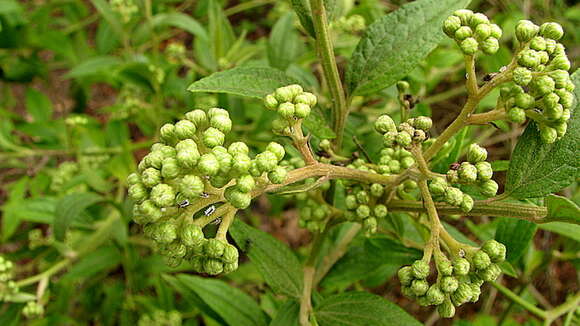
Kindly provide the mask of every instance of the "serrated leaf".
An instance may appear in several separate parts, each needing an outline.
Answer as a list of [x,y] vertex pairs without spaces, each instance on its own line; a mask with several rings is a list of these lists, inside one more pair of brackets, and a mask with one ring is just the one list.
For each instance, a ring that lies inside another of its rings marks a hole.
[[73,193],[67,195],[58,201],[56,206],[55,215],[53,223],[53,227],[55,238],[59,241],[63,241],[67,230],[74,220],[78,218],[83,211],[90,206],[98,202],[103,201],[102,197],[93,193]]
[[[580,145],[580,116],[578,108],[580,106],[577,102],[575,107],[572,111],[572,116],[568,123],[568,130],[562,138],[551,144],[546,144],[542,142],[536,123],[531,122],[520,137],[511,157],[510,166],[507,173],[506,192],[511,196],[519,199],[541,197],[558,191],[574,182],[580,173],[580,157],[578,153]],[[578,69],[571,77],[576,86],[575,93],[577,98],[580,98],[580,73]]]
[[295,83],[296,81],[277,69],[268,67],[238,67],[228,70],[214,73],[191,84],[188,88],[189,91],[194,92],[225,93],[256,98],[260,99],[269,94],[279,87]]
[[395,304],[388,301],[379,296],[365,292],[347,292],[326,298],[315,308],[314,314],[319,325],[322,326],[349,326],[358,325],[389,326],[395,325],[418,326],[423,325],[408,314],[401,308]]
[[440,43],[444,36],[441,27],[443,22],[454,10],[462,8],[468,4],[469,0],[420,0],[403,5],[397,10],[376,21],[368,27],[365,33],[351,57],[346,74],[346,82],[349,93],[361,95],[372,93],[392,85],[410,72]]
[[575,203],[569,199],[564,197],[551,194],[546,197],[545,202],[548,212],[547,216],[542,220],[543,223],[554,222],[556,221],[580,224],[580,207]]
[[230,286],[225,282],[215,279],[211,279],[182,274],[176,276],[182,283],[192,290],[210,307],[225,320],[228,325],[251,326],[255,326],[266,325],[266,316],[255,301],[249,296],[240,290]]
[[297,298],[301,297],[303,285],[301,265],[292,251],[285,245],[268,234],[252,227],[236,219],[230,229],[230,233],[238,245],[248,256],[268,284],[276,293],[286,295]]
[[53,109],[52,104],[49,98],[43,93],[32,88],[27,88],[25,94],[25,98],[26,108],[28,112],[33,118],[35,122],[46,122],[50,120],[52,115]]
[[498,223],[495,236],[495,240],[505,245],[507,249],[506,260],[507,261],[513,264],[521,257],[533,238],[537,229],[537,225],[528,221],[503,217]]

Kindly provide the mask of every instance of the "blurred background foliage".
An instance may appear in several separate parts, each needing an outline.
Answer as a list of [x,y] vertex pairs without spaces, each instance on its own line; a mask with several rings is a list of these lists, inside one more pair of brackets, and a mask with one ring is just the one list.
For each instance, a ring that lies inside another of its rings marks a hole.
[[[321,109],[329,106],[314,48],[287,1],[259,0],[234,1],[196,0],[1,0],[0,5],[0,204],[1,212],[0,253],[17,263],[17,276],[23,280],[63,261],[66,267],[44,293],[45,317],[29,323],[36,325],[126,325],[176,317],[162,314],[176,309],[186,325],[217,325],[228,324],[180,281],[169,274],[188,270],[186,265],[176,270],[165,267],[131,221],[130,203],[125,199],[125,179],[155,139],[160,126],[194,108],[226,107],[235,123],[230,139],[243,139],[257,150],[278,137],[269,132],[274,113],[263,109],[261,102],[228,95],[187,93],[187,85],[215,72],[242,65],[269,66],[282,70],[321,97]],[[566,292],[578,291],[580,259],[580,230],[554,227],[539,231],[507,280],[512,289],[530,301],[546,306],[564,301]],[[428,324],[439,323],[429,311],[403,299],[392,277],[398,266],[415,258],[416,252],[382,235],[370,242],[362,237],[321,284],[326,294],[345,288],[366,289],[389,298]],[[518,20],[555,21],[564,26],[566,47],[575,72],[580,51],[580,4],[561,0],[473,0],[469,8],[485,13],[503,28],[502,47],[495,55],[480,57],[478,70],[482,75],[495,72],[510,61],[514,42],[513,28]],[[413,114],[432,114],[436,132],[442,130],[457,115],[465,97],[462,55],[452,41],[447,39],[407,78],[417,103]],[[331,14],[331,32],[341,73],[366,26],[407,1],[338,0]],[[355,98],[345,137],[347,152],[365,152],[375,157],[380,139],[368,122],[383,113],[398,114],[397,90],[392,86],[375,95]],[[271,196],[262,198],[243,214],[247,222],[272,234],[301,253],[301,246],[308,242],[309,233],[297,227],[295,207],[290,200]],[[484,300],[458,312],[454,325],[539,324],[529,315],[490,289]],[[522,128],[503,124],[493,128],[469,128],[465,137],[488,148],[500,181],[509,155]],[[284,302],[269,291],[253,265],[247,262],[236,272],[221,279],[252,296],[270,319],[276,314]],[[467,229],[481,240],[491,238],[500,219],[475,218],[467,220],[445,217],[458,233]],[[0,305],[0,326],[25,323],[20,316],[21,303]],[[319,109],[310,122],[313,146],[325,135],[329,112]],[[389,256],[378,266],[356,260],[357,249],[378,255],[387,249],[405,256],[395,261]],[[55,240],[54,218],[65,213],[74,217],[64,239]],[[580,205],[580,193],[573,185],[563,192]],[[481,105],[480,111],[495,106],[495,93]],[[358,273],[345,272],[350,263],[360,266]],[[23,285],[25,292],[34,293],[37,289]],[[383,226],[395,232],[397,226]]]

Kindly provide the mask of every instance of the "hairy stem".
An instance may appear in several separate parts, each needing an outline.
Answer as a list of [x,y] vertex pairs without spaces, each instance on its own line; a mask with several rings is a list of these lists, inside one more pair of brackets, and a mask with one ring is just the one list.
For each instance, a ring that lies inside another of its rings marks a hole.
[[301,326],[309,326],[309,317],[312,310],[311,296],[314,285],[314,278],[316,270],[315,267],[316,259],[321,248],[326,232],[319,232],[315,234],[312,246],[310,250],[309,256],[303,268],[303,291],[300,303],[299,321]]
[[346,102],[346,100],[335,57],[332,43],[329,36],[327,16],[323,0],[310,0],[314,28],[316,38],[317,52],[322,65],[323,71],[331,94],[333,107],[333,129],[337,136],[335,140],[336,149],[341,147],[344,129],[348,112]]

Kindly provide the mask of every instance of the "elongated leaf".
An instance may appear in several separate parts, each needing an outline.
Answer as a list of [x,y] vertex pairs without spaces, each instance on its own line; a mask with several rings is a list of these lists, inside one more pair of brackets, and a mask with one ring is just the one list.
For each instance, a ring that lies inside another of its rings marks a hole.
[[[309,0],[290,0],[291,4],[299,19],[301,24],[306,31],[311,35],[309,36],[315,37],[314,25],[313,25],[311,9]],[[332,21],[334,16],[335,16],[336,0],[324,0],[324,4],[326,11],[328,22]]]
[[298,301],[292,300],[288,300],[279,308],[277,313],[272,320],[269,325],[272,326],[299,326],[299,316],[300,306]]
[[[580,116],[577,103],[568,124],[568,129],[565,135],[559,140],[552,144],[546,144],[542,142],[536,123],[530,123],[520,137],[512,155],[507,175],[506,190],[511,196],[519,199],[541,197],[560,190],[573,182],[578,178],[580,171],[580,156],[578,152],[580,148]],[[575,88],[576,97],[580,99],[580,74],[577,70],[572,76],[576,89]]]
[[255,326],[266,325],[266,319],[265,315],[256,302],[249,296],[240,290],[231,286],[220,280],[204,278],[183,274],[179,274],[177,277],[180,281],[193,291],[210,307],[227,322],[228,325],[251,326]]
[[123,35],[123,29],[122,24],[119,18],[120,18],[118,14],[113,11],[108,1],[102,0],[91,0],[92,3],[99,12],[103,17],[111,26],[113,31],[120,37]]
[[226,93],[231,94],[262,99],[265,95],[272,93],[276,88],[297,82],[279,70],[267,67],[238,67],[226,71],[218,72],[197,81],[190,85],[188,90],[192,92]]
[[398,306],[376,295],[365,292],[347,292],[326,298],[317,306],[314,313],[317,321],[320,326],[347,326],[362,325],[385,326],[399,325],[412,326],[418,326],[423,325]]
[[122,61],[118,58],[113,56],[98,56],[85,61],[71,69],[71,71],[66,74],[66,77],[71,78],[77,78],[106,73],[120,65]]
[[442,23],[454,10],[462,8],[468,4],[469,0],[419,0],[402,6],[397,10],[378,20],[368,27],[352,56],[346,74],[346,82],[350,94],[368,94],[390,86],[413,70],[440,42],[444,36],[441,27]]
[[8,193],[7,202],[0,206],[2,214],[1,227],[2,239],[3,241],[9,239],[17,229],[20,224],[21,220],[18,213],[23,202],[28,188],[29,181],[29,177],[24,177],[12,184]]
[[552,223],[540,224],[538,227],[541,229],[555,233],[556,233],[574,240],[580,242],[580,225],[567,223],[563,222],[550,222]]
[[185,14],[177,12],[171,13],[164,13],[155,15],[152,19],[152,24],[154,27],[169,26],[175,27],[186,31],[196,36],[204,39],[208,39],[208,35],[206,30],[201,24],[191,17]]
[[501,218],[497,226],[495,239],[505,245],[507,249],[507,261],[513,264],[520,258],[532,240],[537,229],[537,225],[528,221],[509,218]]
[[301,266],[297,258],[289,248],[265,232],[255,229],[240,221],[236,220],[230,229],[230,233],[240,248],[245,252],[264,278],[267,283],[276,293],[283,294],[297,298],[301,296],[303,287],[302,272]]
[[55,238],[60,241],[63,241],[67,230],[73,221],[78,218],[83,211],[90,206],[98,202],[103,200],[103,198],[96,194],[90,193],[72,193],[64,197],[57,203],[53,225]]
[[201,297],[197,295],[194,291],[181,280],[174,276],[166,275],[162,275],[163,280],[165,281],[187,301],[187,303],[194,306],[202,311],[206,315],[217,321],[224,326],[226,323],[224,319],[219,315],[209,306],[203,301]]
[[278,20],[272,29],[268,43],[268,58],[270,66],[282,70],[286,70],[288,67],[299,54],[301,42],[298,38],[298,35],[294,26],[294,15],[291,13],[287,13]]
[[543,222],[553,222],[555,221],[573,223],[580,225],[580,207],[575,203],[569,199],[561,196],[554,195],[550,195],[546,197],[545,201],[548,211],[548,215],[544,218]]
[[46,122],[50,120],[53,111],[52,104],[49,98],[41,92],[31,88],[26,88],[25,98],[26,108],[27,110],[33,118],[35,122]]
[[69,280],[73,280],[90,277],[102,271],[111,269],[120,264],[122,258],[118,248],[111,246],[105,246],[107,247],[102,247],[90,253],[74,264],[74,266],[65,274],[64,279]]

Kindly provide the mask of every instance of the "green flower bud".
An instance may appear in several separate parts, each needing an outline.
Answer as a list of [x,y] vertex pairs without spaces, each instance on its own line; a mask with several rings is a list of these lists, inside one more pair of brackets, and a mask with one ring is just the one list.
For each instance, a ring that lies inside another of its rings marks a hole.
[[179,258],[183,258],[186,254],[187,253],[187,249],[185,245],[184,245],[179,242],[172,242],[166,247],[163,253],[165,255],[171,257]]
[[35,319],[40,318],[43,314],[44,316],[44,308],[42,305],[35,301],[28,301],[22,311],[22,313],[25,318],[30,319]]
[[226,263],[235,263],[238,261],[239,255],[237,248],[232,245],[228,244],[226,244],[222,257],[222,260]]
[[269,172],[275,169],[279,160],[278,161],[277,155],[272,152],[267,150],[255,156],[255,161],[258,169],[262,172]]
[[518,56],[517,61],[519,65],[530,68],[536,68],[541,62],[541,58],[538,52],[534,50],[529,49],[521,52]]
[[396,126],[394,122],[391,117],[385,114],[386,115],[381,115],[375,122],[374,126],[376,131],[382,134],[389,132],[396,132],[397,130]]
[[535,101],[533,97],[530,95],[526,93],[522,93],[517,95],[516,94],[515,101],[516,106],[521,107],[519,108],[527,109],[533,106]]
[[377,219],[374,217],[369,217],[363,220],[363,229],[365,233],[365,234],[369,235],[370,234],[376,233],[378,225]]
[[[396,85],[397,89],[399,93],[404,93],[408,91],[410,87],[410,84],[406,81],[398,81]],[[460,25],[458,25],[457,27],[458,29]],[[454,30],[453,33],[455,32]]]
[[460,47],[463,53],[467,55],[472,55],[476,53],[479,45],[476,39],[471,37],[469,37],[465,39],[460,43]]
[[481,250],[478,250],[473,256],[472,261],[474,266],[477,270],[481,270],[485,269],[490,266],[491,262],[491,260],[488,254]]
[[306,104],[300,103],[294,105],[294,114],[296,118],[302,119],[306,118],[310,115],[311,111],[311,107]]
[[411,266],[405,266],[401,268],[400,268],[397,273],[401,285],[406,286],[410,286],[410,285],[414,278],[412,268]]
[[461,282],[463,283],[460,283],[456,291],[451,294],[451,298],[453,302],[456,306],[459,306],[465,303],[470,301],[470,300],[473,295],[470,284],[465,282]]
[[229,115],[228,111],[222,108],[213,107],[215,108],[209,108],[207,115],[209,120],[213,119],[214,117],[221,116],[225,116],[229,117]]
[[459,17],[462,25],[469,25],[473,16],[473,11],[466,9],[459,9],[454,12],[453,15]]
[[548,66],[551,70],[558,70],[556,69],[563,70],[570,70],[571,66],[571,64],[567,56],[563,55],[559,55],[553,58]]
[[549,76],[554,80],[556,89],[557,88],[564,88],[566,85],[570,80],[570,76],[568,72],[564,70],[554,70],[549,73]]
[[498,278],[501,273],[501,268],[496,264],[491,264],[489,267],[479,272],[478,275],[485,281],[490,282],[494,281]]
[[444,194],[448,186],[446,181],[443,178],[437,177],[433,179],[429,185],[429,189],[432,194],[436,196],[439,196]]
[[463,194],[461,190],[457,188],[453,187],[447,187],[446,189],[445,196],[444,198],[447,203],[453,206],[460,206],[463,202]]
[[236,186],[238,190],[244,193],[248,193],[249,192],[255,188],[255,181],[254,179],[251,175],[247,174],[243,175],[237,179],[237,181]]
[[314,94],[307,92],[303,92],[303,93],[296,96],[294,100],[295,105],[300,103],[308,105],[310,108],[314,107],[317,103],[317,98]]
[[259,177],[264,173],[258,167],[256,161],[252,161],[249,170],[250,174],[255,177]]
[[286,119],[290,119],[293,118],[295,111],[295,105],[289,102],[286,102],[279,105],[278,112],[280,115],[281,116]]
[[419,279],[426,279],[429,275],[430,272],[430,268],[428,263],[422,260],[417,260],[411,265],[414,278]]
[[432,119],[428,117],[424,116],[419,116],[414,119],[413,127],[420,129],[424,131],[428,131],[432,126]]
[[295,95],[292,89],[286,86],[285,87],[281,87],[277,89],[274,93],[274,96],[276,100],[280,103],[288,102],[292,102],[294,98]]
[[270,142],[266,148],[266,151],[270,151],[270,152],[274,153],[278,161],[278,162],[282,160],[283,159],[285,155],[285,151],[283,146],[278,143],[274,142]]
[[[488,37],[488,38],[484,40],[481,44],[481,48],[484,53],[489,55],[494,54],[499,50],[499,40],[493,37]],[[485,25],[481,25],[479,26],[483,26]]]
[[541,35],[547,38],[555,40],[559,40],[563,36],[564,32],[560,24],[553,22],[548,22],[541,25],[539,30],[540,34]]
[[404,131],[402,131],[398,133],[395,139],[398,144],[403,147],[407,147],[411,145],[412,141],[412,136],[408,133]]
[[203,110],[196,109],[185,114],[185,118],[190,121],[194,123],[198,129],[202,129],[206,126],[208,122],[208,118],[206,114]]
[[559,138],[565,135],[565,134],[567,130],[567,124],[565,121],[554,126],[554,130],[555,129],[557,133],[557,137]]
[[287,175],[287,171],[285,168],[281,167],[276,167],[274,170],[268,173],[268,178],[272,184],[282,184],[285,180]]
[[501,29],[498,25],[494,24],[490,24],[491,30],[491,32],[490,36],[495,38],[499,40],[500,39],[502,35],[502,31]]
[[361,205],[356,209],[356,213],[359,218],[363,219],[368,217],[369,215],[370,217],[370,207],[366,205]]
[[323,220],[328,215],[329,211],[327,207],[325,206],[317,206],[313,211],[313,218],[316,220]]
[[484,162],[479,162],[475,164],[475,165],[477,172],[477,179],[481,181],[483,181],[490,180],[493,174],[493,170],[490,163],[488,162],[482,161]]
[[300,85],[296,84],[292,84],[285,87],[289,88],[292,93],[293,98],[294,98],[299,95],[303,93],[303,89]]
[[437,309],[438,314],[443,318],[452,318],[455,314],[455,307],[452,302],[448,299],[438,306]]
[[[460,182],[469,183],[470,183],[474,182],[477,178],[477,168],[473,165],[467,162],[463,162],[460,166],[458,170],[457,170]],[[486,150],[480,147],[475,144],[471,144],[475,145],[481,149],[483,149],[483,153],[485,153],[485,157],[487,156],[487,152]],[[468,152],[468,156],[469,158],[469,154]],[[475,157],[478,158],[480,157]]]
[[158,170],[154,168],[148,168],[143,171],[141,179],[143,184],[147,187],[150,188],[160,183],[161,181],[161,172]]
[[179,169],[177,160],[174,158],[165,158],[162,164],[161,173],[162,174],[163,178],[170,179],[176,178],[180,173],[180,169]]
[[228,153],[232,155],[233,156],[240,154],[242,154],[246,155],[249,153],[249,149],[247,145],[243,142],[233,142],[228,148]]
[[176,195],[174,189],[170,186],[166,184],[158,184],[152,188],[150,196],[151,200],[159,207],[168,207],[174,205],[175,195]]
[[420,296],[425,295],[429,288],[429,285],[427,281],[423,279],[416,279],[412,281],[411,286],[411,290],[416,296]]
[[249,207],[252,198],[250,194],[248,193],[244,193],[240,191],[234,186],[235,187],[230,187],[226,189],[224,195],[227,201],[231,203],[235,208],[242,209]]
[[467,160],[472,163],[476,163],[481,161],[485,161],[487,158],[487,153],[486,149],[482,147],[477,144],[472,144],[468,147],[467,156]]
[[546,48],[545,51],[550,55],[552,55],[556,49],[557,42],[555,40],[551,39],[545,39],[546,44]]
[[383,195],[384,191],[384,187],[380,184],[372,184],[370,188],[370,192],[372,196],[376,197],[380,197]]
[[437,265],[437,269],[441,275],[448,276],[452,275],[453,271],[453,267],[451,261],[444,256],[442,254],[436,261]]
[[470,195],[465,194],[464,193],[462,202],[460,206],[463,212],[467,213],[471,211],[473,207],[474,203],[474,201]]
[[153,237],[154,241],[161,243],[167,244],[173,242],[177,237],[177,230],[176,225],[172,223],[167,222],[159,225],[154,233]]
[[363,190],[357,191],[355,195],[359,204],[368,204],[370,200],[370,198],[367,192]]
[[484,196],[488,197],[492,197],[496,195],[499,187],[497,183],[493,180],[488,180],[486,181],[485,181],[480,184],[481,192]]
[[432,284],[426,294],[426,297],[430,305],[438,305],[442,304],[445,300],[445,295],[441,290],[437,284]]
[[416,296],[411,289],[411,287],[409,286],[402,286],[401,289],[401,293],[406,297],[410,299],[415,299],[416,297]]
[[474,13],[469,22],[470,26],[477,27],[483,25],[489,25],[490,22],[488,17],[485,14],[481,13]]
[[384,146],[388,147],[392,147],[393,146],[395,141],[398,134],[397,132],[388,132],[383,135],[383,140]]
[[501,243],[497,241],[492,239],[485,242],[482,247],[481,250],[488,254],[492,262],[496,263],[504,261],[506,256],[506,246]]
[[237,154],[233,156],[233,160],[232,169],[235,173],[240,174],[244,174],[248,173],[252,164],[252,162],[248,155],[244,154]]
[[352,210],[356,209],[358,207],[358,203],[356,197],[353,195],[347,195],[345,199],[345,204],[347,208],[347,209]]
[[470,264],[468,260],[464,258],[458,258],[453,261],[453,269],[454,275],[461,276],[469,275],[468,274],[470,270]]
[[150,200],[144,200],[140,205],[136,206],[136,210],[139,215],[134,215],[134,220],[140,224],[152,223],[157,221],[162,217],[162,213],[160,209]]
[[232,127],[232,122],[228,115],[215,115],[217,116],[213,116],[210,120],[210,126],[221,131],[221,132],[226,133],[230,132]]
[[471,28],[467,26],[463,26],[456,30],[454,37],[455,36],[456,41],[461,41],[466,39],[472,36],[473,34],[473,32]]
[[532,73],[529,69],[522,67],[518,67],[514,69],[513,74],[513,80],[517,85],[524,86],[528,85],[532,80],[533,76],[532,77]]
[[479,285],[472,283],[470,283],[470,287],[472,292],[472,296],[470,300],[469,301],[474,303],[478,301],[481,293],[481,290]]
[[530,45],[529,45],[531,49],[538,51],[542,51],[546,50],[546,41],[543,37],[537,36],[531,40]]
[[537,35],[540,29],[540,27],[536,25],[532,22],[528,20],[520,20],[516,26],[516,36],[518,40],[522,43],[526,43],[530,41],[531,39]]
[[400,166],[405,169],[406,169],[412,166],[415,162],[416,161],[412,158],[414,157],[405,157],[400,160]]
[[211,258],[215,258],[216,259],[221,257],[224,253],[226,245],[223,241],[213,238],[212,238],[205,242],[203,250],[206,255]]
[[219,162],[216,156],[212,153],[208,153],[203,155],[202,155],[197,166],[198,170],[204,175],[210,175],[208,176],[216,175],[218,172],[220,168]]
[[455,33],[461,26],[461,20],[459,17],[455,16],[450,16],[444,21],[443,26],[443,30],[447,36],[452,37],[454,37]]
[[561,118],[563,116],[564,110],[563,106],[559,104],[554,105],[556,106],[550,107],[546,107],[544,110],[544,115],[550,120],[557,120]]
[[130,198],[139,203],[140,202],[144,201],[148,196],[148,192],[146,187],[142,183],[138,183],[133,185],[128,188],[128,193],[130,197]]
[[379,204],[380,205],[376,205],[373,210],[374,215],[378,218],[384,218],[386,217],[388,213],[388,209],[385,205]]
[[216,259],[207,259],[205,260],[204,261],[203,268],[205,272],[206,273],[210,275],[216,275],[221,274],[224,270],[224,266],[222,262],[220,260]]
[[510,109],[509,109],[507,113],[507,118],[510,122],[517,123],[521,123],[525,122],[526,118],[526,114],[524,109],[518,107],[514,107]]
[[230,273],[238,269],[238,261],[231,263],[224,263],[223,266],[223,273],[228,274],[226,273]]
[[176,130],[175,125],[168,123],[167,123],[160,128],[160,137],[162,141],[166,144],[173,145],[177,141]]
[[488,39],[491,35],[491,25],[487,24],[480,24],[475,27],[475,29],[474,34],[477,40],[484,40]]
[[447,182],[450,184],[457,183],[459,182],[459,176],[457,170],[448,170],[447,174],[446,175]]
[[203,133],[202,140],[205,146],[212,148],[216,146],[220,146],[224,144],[225,137],[224,133],[217,129],[213,127],[208,127]]
[[183,244],[189,247],[193,247],[198,246],[203,243],[204,238],[204,234],[201,227],[193,224],[185,224],[180,230],[179,238]]
[[184,176],[179,181],[179,190],[181,194],[187,198],[192,199],[199,197],[204,191],[205,187],[203,180],[198,176],[189,174]]
[[200,154],[197,147],[196,143],[191,139],[187,139],[181,141],[176,145],[177,153],[176,157],[178,165],[186,169],[193,169],[196,165],[200,157]]
[[451,276],[443,276],[439,282],[439,286],[441,290],[447,293],[452,293],[458,289],[459,283],[457,279],[455,277]]
[[196,127],[195,124],[188,120],[179,120],[175,125],[175,135],[180,139],[189,139],[194,137],[196,131]]
[[551,77],[543,75],[545,76],[540,76],[534,79],[531,84],[531,88],[534,93],[536,93],[541,96],[546,95],[552,92],[554,92],[555,88],[555,83],[554,81]]
[[140,183],[141,183],[141,177],[136,173],[131,173],[127,178],[127,184],[130,185],[134,185]]
[[272,110],[276,110],[278,107],[278,102],[274,96],[275,95],[269,94],[264,99],[264,104],[267,109]]
[[149,167],[153,167],[161,170],[162,162],[164,158],[163,154],[159,151],[153,151],[155,152],[151,152],[144,157],[139,165],[144,164],[145,168]]

